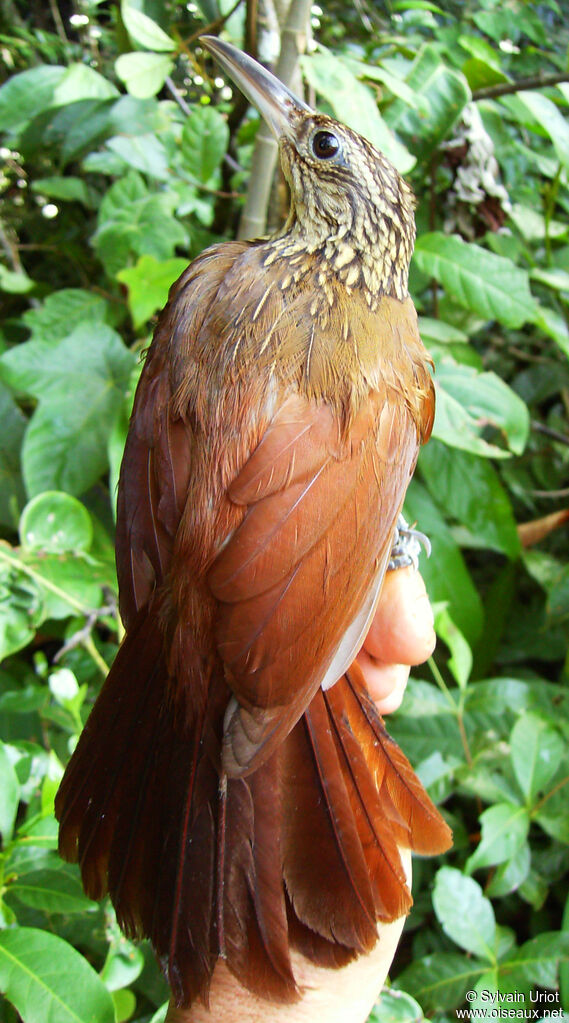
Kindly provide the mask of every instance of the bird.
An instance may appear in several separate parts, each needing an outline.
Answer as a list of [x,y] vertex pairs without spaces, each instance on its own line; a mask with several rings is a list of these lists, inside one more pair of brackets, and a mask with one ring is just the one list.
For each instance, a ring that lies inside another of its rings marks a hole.
[[355,131],[305,104],[261,65],[228,42],[205,36],[201,41],[267,121],[278,142],[281,166],[290,191],[290,211],[284,227],[269,238],[217,243],[195,258],[172,287],[144,362],[128,433],[119,481],[116,550],[120,610],[126,634],[70,761],[56,797],[60,854],[80,867],[85,892],[94,900],[109,894],[125,934],[150,939],[178,1007],[207,1000],[214,966],[222,958],[240,985],[270,1002],[294,1002],[302,994],[291,963],[292,949],[333,970],[374,948],[382,924],[408,914],[412,901],[399,850],[435,855],[450,847],[451,831],[381,721],[355,659],[379,600],[405,495],[421,445],[429,439],[434,417],[434,392],[428,353],[422,344],[407,279],[415,236],[413,192],[386,157]]

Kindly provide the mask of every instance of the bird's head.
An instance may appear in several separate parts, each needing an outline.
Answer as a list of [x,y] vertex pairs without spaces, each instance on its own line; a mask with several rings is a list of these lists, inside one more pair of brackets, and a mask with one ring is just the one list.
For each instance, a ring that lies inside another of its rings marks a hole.
[[291,210],[285,227],[279,234],[283,253],[293,255],[295,251],[320,252],[328,265],[348,287],[363,286],[373,293],[391,294],[399,298],[406,297],[408,272],[415,237],[414,200],[411,189],[386,157],[362,136],[329,116],[316,112],[300,100],[269,71],[233,46],[214,37],[205,36],[201,41],[260,112],[278,141],[282,168],[291,191]]

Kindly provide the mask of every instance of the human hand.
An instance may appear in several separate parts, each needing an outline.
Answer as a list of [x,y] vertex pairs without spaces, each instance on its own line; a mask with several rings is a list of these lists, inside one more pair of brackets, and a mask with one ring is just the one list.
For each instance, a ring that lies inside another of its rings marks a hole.
[[433,652],[436,640],[433,624],[433,615],[422,576],[410,567],[387,573],[376,612],[357,660],[363,672],[368,690],[381,714],[389,714],[400,706],[410,672],[410,667],[424,662]]
[[[291,1005],[272,1004],[255,996],[240,985],[220,959],[217,963],[212,980],[209,1010],[199,1002],[184,1010],[176,1009],[171,1003],[165,1023],[259,1023],[361,1023],[365,1022],[383,986],[399,941],[404,922],[403,918],[379,927],[379,941],[372,952],[337,970],[318,967],[296,952],[290,953],[297,983],[304,991],[302,999]],[[436,639],[433,627],[433,615],[422,577],[411,567],[387,573],[379,604],[358,660],[371,696],[382,714],[390,713],[400,705],[411,667],[427,659],[433,651]],[[401,850],[401,856],[410,884],[411,858],[407,850]]]

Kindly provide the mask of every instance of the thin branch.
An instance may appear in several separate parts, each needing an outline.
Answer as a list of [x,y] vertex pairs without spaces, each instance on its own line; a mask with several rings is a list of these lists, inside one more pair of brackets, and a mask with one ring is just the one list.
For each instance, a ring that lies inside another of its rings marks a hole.
[[473,759],[464,723],[462,708],[454,699],[435,661],[433,655],[428,659],[427,663],[437,684],[447,699],[456,718],[462,744],[467,764],[471,769],[473,766]]
[[176,102],[187,117],[191,114],[191,109],[177,88],[174,82],[170,76],[166,76],[165,80],[165,84],[168,90]]
[[13,271],[17,273],[25,273],[20,259],[18,245],[13,243],[10,239],[1,222],[0,223],[0,246],[4,251],[5,255],[11,266]]
[[[165,80],[165,85],[186,116],[191,116],[191,109],[182,95],[169,75]],[[224,158],[230,167],[234,172],[243,170],[239,164],[227,153]],[[213,190],[209,190],[212,194],[232,198],[236,198],[239,196],[236,193],[220,192]]]
[[[277,153],[277,144],[266,125],[262,123],[259,129],[252,161],[251,174],[246,204],[241,219],[239,231],[239,238],[256,237],[264,233],[266,221],[266,214]],[[281,49],[274,73],[285,85],[289,86],[296,70],[299,54],[304,47],[306,28],[310,14],[312,0],[292,0],[281,38]]]
[[205,26],[202,26],[190,35],[187,39],[182,39],[177,33],[173,33],[180,50],[193,60],[193,55],[190,47],[198,40],[200,36],[212,34],[218,34],[225,24],[237,10],[243,0],[236,0],[236,3],[232,6],[228,12]]
[[105,676],[109,673],[109,666],[100,653],[94,642],[92,634],[93,629],[97,623],[97,619],[112,610],[108,608],[102,608],[97,611],[89,615],[84,626],[70,637],[57,653],[54,658],[54,663],[58,663],[68,652],[74,649],[78,646],[83,646],[99,669],[102,675]]
[[563,489],[547,491],[541,490],[529,490],[528,492],[529,496],[538,498],[553,499],[565,499],[569,497],[569,488],[565,488]]
[[258,50],[257,23],[258,19],[258,0],[249,0],[246,4],[245,33],[245,41],[247,52],[256,58]]
[[479,89],[473,91],[472,97],[474,101],[479,101],[485,99],[489,99],[512,94],[522,91],[537,89],[541,89],[569,81],[569,74],[568,72],[553,74],[542,74],[511,82],[502,83],[492,86]]
[[49,5],[53,20],[58,34],[60,38],[65,44],[69,43],[59,9],[56,0],[49,0]]
[[[432,157],[430,164],[429,199],[429,227],[430,231],[435,231],[437,224],[437,199],[436,186],[438,159],[436,152]],[[431,281],[433,318],[439,319],[438,282],[434,276]]]
[[241,198],[241,193],[234,191],[227,191],[215,189],[208,186],[197,181],[192,181],[192,183],[197,190],[216,197],[217,198],[233,200]]
[[569,446],[569,436],[566,435],[538,421],[532,420],[531,423],[531,427],[533,431],[538,432],[549,437],[559,443]]

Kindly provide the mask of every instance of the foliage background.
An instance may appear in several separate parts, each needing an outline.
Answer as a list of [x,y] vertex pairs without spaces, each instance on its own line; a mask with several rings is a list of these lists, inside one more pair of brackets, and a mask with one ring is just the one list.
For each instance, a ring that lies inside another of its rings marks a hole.
[[[59,778],[120,638],[113,556],[114,490],[140,358],[170,284],[206,243],[235,234],[247,187],[254,203],[259,190],[258,168],[250,175],[258,118],[229,87],[195,41],[206,25],[273,58],[286,32],[308,18],[309,44],[300,64],[309,99],[347,121],[382,147],[411,180],[418,197],[418,239],[411,283],[424,337],[436,361],[437,421],[408,496],[407,511],[433,539],[434,556],[422,566],[437,613],[439,644],[435,659],[412,679],[404,706],[389,725],[454,827],[455,847],[443,860],[415,862],[415,904],[392,974],[372,1018],[387,1023],[433,1017],[444,1023],[461,1007],[485,1006],[483,992],[519,992],[540,1017],[569,1006],[569,787],[567,658],[569,603],[566,526],[569,485],[569,330],[569,94],[567,10],[553,0],[483,0],[455,3],[320,0],[320,8],[295,0],[287,17],[283,4],[205,0],[100,0],[3,0],[0,41],[6,71],[1,93],[0,275],[3,321],[0,343],[0,658],[0,981],[2,1022],[162,1020],[166,992],[149,949],[122,939],[109,904],[93,905],[82,893],[77,870],[57,859],[53,800]],[[271,204],[273,222],[283,211],[279,185]]]

